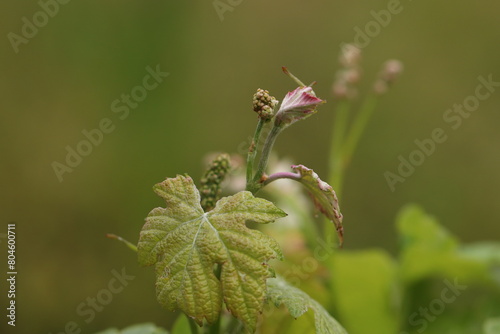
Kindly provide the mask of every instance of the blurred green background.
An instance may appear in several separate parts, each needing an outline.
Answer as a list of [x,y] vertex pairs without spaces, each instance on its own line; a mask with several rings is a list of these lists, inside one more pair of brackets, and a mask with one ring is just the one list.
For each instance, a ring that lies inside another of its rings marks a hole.
[[[197,179],[203,172],[202,159],[207,152],[222,151],[238,153],[255,127],[256,118],[251,109],[251,96],[258,87],[269,89],[279,100],[295,86],[280,70],[285,65],[305,82],[318,81],[314,91],[328,102],[318,114],[284,132],[275,147],[279,154],[315,169],[321,176],[326,174],[335,100],[330,96],[341,42],[353,42],[356,26],[361,28],[374,19],[369,11],[386,9],[389,1],[244,1],[219,17],[211,1],[90,1],[73,1],[60,5],[57,13],[15,52],[7,34],[22,35],[23,17],[31,21],[41,7],[36,1],[3,1],[0,5],[0,30],[3,37],[0,52],[0,148],[1,220],[4,234],[8,222],[17,222],[18,242],[18,329],[25,333],[59,333],[72,320],[86,333],[113,326],[121,327],[138,322],[151,321],[168,329],[173,315],[161,309],[155,298],[153,270],[138,267],[134,253],[103,236],[112,231],[136,243],[145,216],[153,208],[162,204],[151,189],[153,184],[178,173],[187,173]],[[499,216],[500,162],[500,91],[495,92],[454,132],[442,121],[443,112],[473,93],[480,75],[500,81],[499,2],[401,1],[402,9],[363,50],[363,90],[368,91],[384,60],[395,57],[403,62],[406,70],[399,81],[381,101],[347,173],[341,205],[345,224],[347,250],[379,247],[395,253],[398,247],[394,223],[396,212],[407,202],[417,202],[463,241],[500,240]],[[406,156],[416,148],[413,140],[428,138],[435,127],[445,127],[448,137],[413,175],[391,193],[383,175],[386,170],[396,172],[399,154]],[[51,166],[54,161],[64,163],[67,145],[74,147],[85,138],[81,131],[95,129],[103,118],[111,119],[116,128],[60,182]],[[122,120],[111,110],[111,102],[141,83],[147,68],[158,66],[171,74]],[[124,269],[136,278],[87,324],[76,307],[105,288],[113,276],[111,271]]]

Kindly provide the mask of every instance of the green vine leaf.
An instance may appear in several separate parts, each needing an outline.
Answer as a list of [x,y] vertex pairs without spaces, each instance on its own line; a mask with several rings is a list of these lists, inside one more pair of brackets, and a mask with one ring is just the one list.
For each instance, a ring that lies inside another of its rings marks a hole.
[[484,334],[499,334],[500,332],[500,318],[496,317],[498,318],[491,318],[487,319],[483,326],[483,330]]
[[[223,300],[234,316],[240,319],[250,331],[254,332],[258,316],[262,310],[266,292],[266,279],[275,275],[267,263],[272,258],[282,258],[281,251],[276,241],[260,232],[246,227],[245,222],[268,223],[287,215],[270,201],[254,197],[250,192],[244,191],[218,201],[214,209],[205,213],[200,204],[200,195],[191,178],[178,175],[154,186],[154,191],[167,202],[166,208],[154,208],[148,216],[141,232],[138,247],[139,264],[146,266],[156,264],[157,286],[157,298],[162,305],[170,310],[181,309],[201,326],[205,320],[210,324],[216,321],[219,316]],[[216,273],[217,263],[221,274]]]
[[169,334],[169,332],[163,328],[157,327],[151,323],[145,323],[141,324],[138,324],[130,326],[121,330],[113,328],[108,329],[104,331],[101,331],[94,334]]
[[296,179],[299,182],[305,186],[314,202],[316,208],[320,210],[328,219],[334,223],[339,239],[341,246],[343,243],[343,224],[342,226],[343,215],[341,214],[336,194],[332,187],[327,183],[321,180],[317,174],[313,170],[302,165],[295,165],[290,167],[296,172],[298,172],[300,177]]
[[314,311],[315,329],[316,333],[329,334],[347,334],[347,331],[316,301],[300,289],[294,287],[280,277],[276,277],[268,280],[268,287],[267,300],[273,302],[276,307],[282,306],[282,304],[286,306],[291,316],[295,318],[298,318],[310,309]]

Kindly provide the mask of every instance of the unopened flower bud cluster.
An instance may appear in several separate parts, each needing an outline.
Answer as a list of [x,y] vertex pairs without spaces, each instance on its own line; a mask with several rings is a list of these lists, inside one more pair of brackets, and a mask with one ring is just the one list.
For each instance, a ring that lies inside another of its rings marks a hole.
[[274,97],[269,94],[269,91],[265,90],[259,88],[253,97],[253,110],[258,113],[259,117],[260,118],[265,121],[268,121],[272,119],[274,115],[274,110],[276,106],[280,103]]
[[374,85],[374,92],[379,95],[386,93],[388,88],[399,76],[403,70],[403,64],[398,60],[387,60],[384,64],[379,76]]
[[212,162],[201,181],[200,193],[201,195],[201,206],[207,211],[208,211],[214,208],[216,203],[220,197],[221,191],[221,184],[231,167],[230,164],[230,159],[229,155],[225,154],[221,154]]
[[351,44],[347,44],[342,47],[341,53],[339,58],[339,62],[342,67],[336,74],[336,77],[332,89],[334,97],[341,99],[353,99],[357,94],[356,86],[360,79],[361,75],[360,63],[361,57],[361,50],[357,47]]

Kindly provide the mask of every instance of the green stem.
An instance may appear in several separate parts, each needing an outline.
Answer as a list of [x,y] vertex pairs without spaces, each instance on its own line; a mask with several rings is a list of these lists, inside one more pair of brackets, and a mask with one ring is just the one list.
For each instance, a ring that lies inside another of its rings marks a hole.
[[262,152],[258,166],[257,171],[253,179],[250,184],[247,184],[247,190],[251,191],[254,194],[258,192],[262,186],[260,182],[263,175],[267,166],[269,156],[271,152],[276,139],[282,129],[281,127],[274,125],[271,131],[266,139]]
[[[338,198],[341,199],[343,187],[345,171],[349,164],[353,154],[378,102],[378,96],[372,94],[367,97],[363,103],[350,128],[346,135],[347,127],[348,113],[350,106],[350,101],[345,101],[340,104],[336,115],[330,154],[330,174],[329,181],[336,193]],[[325,224],[324,231],[325,235],[333,233],[333,226],[330,224]]]
[[260,117],[255,131],[255,133],[253,139],[248,151],[247,158],[247,167],[246,176],[247,183],[248,185],[251,181],[253,176],[253,172],[254,162],[256,155],[259,143],[262,130],[265,123]]
[[[211,325],[209,326],[207,334],[220,334],[221,321],[222,315],[222,311],[219,315],[219,316],[215,322]],[[218,280],[220,281],[222,266],[219,264],[217,264],[215,269],[214,272],[215,275]]]
[[241,324],[236,317],[231,317],[230,321],[229,319],[229,323],[227,326],[225,333],[230,334],[234,334],[241,333],[242,331],[242,326]]
[[221,318],[222,315],[220,315],[216,322],[209,327],[208,334],[220,334],[220,330]]
[[344,170],[344,165],[342,159],[342,146],[344,142],[345,134],[347,127],[349,111],[351,104],[351,100],[342,100],[338,105],[334,120],[332,141],[330,147],[330,162],[329,160],[330,168],[330,176],[329,183],[336,192],[337,195],[340,199]]
[[223,315],[219,315],[219,317],[213,324],[208,327],[208,333],[206,334],[219,334],[221,333],[220,328],[220,319],[222,316]]
[[303,87],[307,86],[306,85],[290,72],[288,70],[286,67],[282,67],[283,72],[287,75],[300,86]]
[[345,164],[344,168],[348,165],[363,133],[370,118],[377,104],[378,100],[378,96],[372,94],[368,96],[361,107],[360,111],[355,119],[351,128],[348,134],[344,145],[342,151],[342,159],[344,164]]
[[135,245],[123,238],[114,234],[106,234],[106,237],[111,239],[115,239],[120,241],[124,243],[132,250],[136,252],[137,252],[137,246]]
[[198,327],[195,321],[189,317],[186,318],[188,318],[191,334],[197,334],[199,333],[198,328]]

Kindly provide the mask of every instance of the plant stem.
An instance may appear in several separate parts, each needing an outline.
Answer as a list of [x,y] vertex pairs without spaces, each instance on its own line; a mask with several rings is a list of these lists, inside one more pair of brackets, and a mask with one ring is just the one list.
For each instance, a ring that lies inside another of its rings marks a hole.
[[[222,311],[219,315],[219,316],[215,322],[211,325],[208,328],[208,333],[206,334],[220,334],[221,321],[222,315]],[[220,281],[222,266],[219,264],[217,264],[215,269],[214,272],[215,275],[218,281],[219,280]]]
[[137,246],[135,245],[123,238],[114,234],[106,234],[106,237],[111,239],[115,239],[120,241],[124,243],[132,250],[136,252],[137,252]]
[[188,318],[191,334],[197,334],[199,333],[198,328],[198,327],[195,321],[189,317],[186,318]]
[[242,331],[242,326],[241,324],[236,317],[231,317],[230,321],[229,319],[229,324],[227,325],[226,332],[228,334],[234,334],[241,333]]
[[279,172],[271,175],[263,182],[262,181],[262,186],[264,186],[276,180],[281,179],[288,178],[286,179],[291,179],[299,182],[301,177],[300,174],[289,172]]
[[378,96],[371,94],[366,99],[361,107],[360,111],[355,119],[351,128],[348,134],[344,145],[342,151],[342,159],[344,163],[344,168],[348,165],[363,133],[370,118],[375,108],[378,101]]
[[208,334],[220,334],[220,330],[221,318],[222,315],[219,315],[219,317],[214,324],[213,324],[209,327]]
[[255,132],[253,139],[248,151],[247,158],[247,159],[246,181],[248,185],[251,181],[253,176],[253,172],[254,162],[256,155],[263,125],[265,124],[265,121],[260,118],[259,119]]
[[[318,226],[314,221],[310,219],[310,213],[306,208],[304,211],[304,207],[299,197],[295,195],[285,195],[280,199],[292,207],[295,207],[297,211],[296,213],[300,217],[301,223],[301,227],[305,235],[307,244],[311,247],[315,245],[319,236],[318,232]],[[302,182],[302,178],[300,174],[291,172],[280,172],[272,174],[268,177],[261,183],[262,187],[263,187],[274,181],[281,179],[288,179],[296,181],[300,183]],[[331,224],[331,223],[328,219],[328,223]]]
[[254,194],[258,192],[262,186],[260,182],[263,175],[267,166],[268,161],[272,148],[277,137],[283,128],[275,125],[272,129],[268,136],[264,145],[258,166],[257,171],[253,179],[247,186],[247,190],[251,191]]
[[[341,133],[334,133],[330,157],[330,175],[329,180],[336,193],[338,198],[341,199],[343,187],[345,170],[349,164],[353,154],[365,129],[378,101],[378,96],[371,94],[364,101],[346,136],[345,134],[347,127],[347,117],[350,104],[347,100],[344,105],[340,104],[333,131]],[[334,227],[330,224],[324,224],[323,234],[328,235],[334,233]]]
[[307,86],[306,85],[290,72],[288,70],[286,67],[282,67],[283,72],[287,75],[300,86],[303,87]]
[[336,192],[337,195],[340,199],[343,178],[344,166],[342,159],[342,146],[344,142],[345,133],[347,128],[349,110],[351,106],[351,101],[344,99],[338,105],[334,121],[332,141],[330,147],[330,176],[329,183]]

